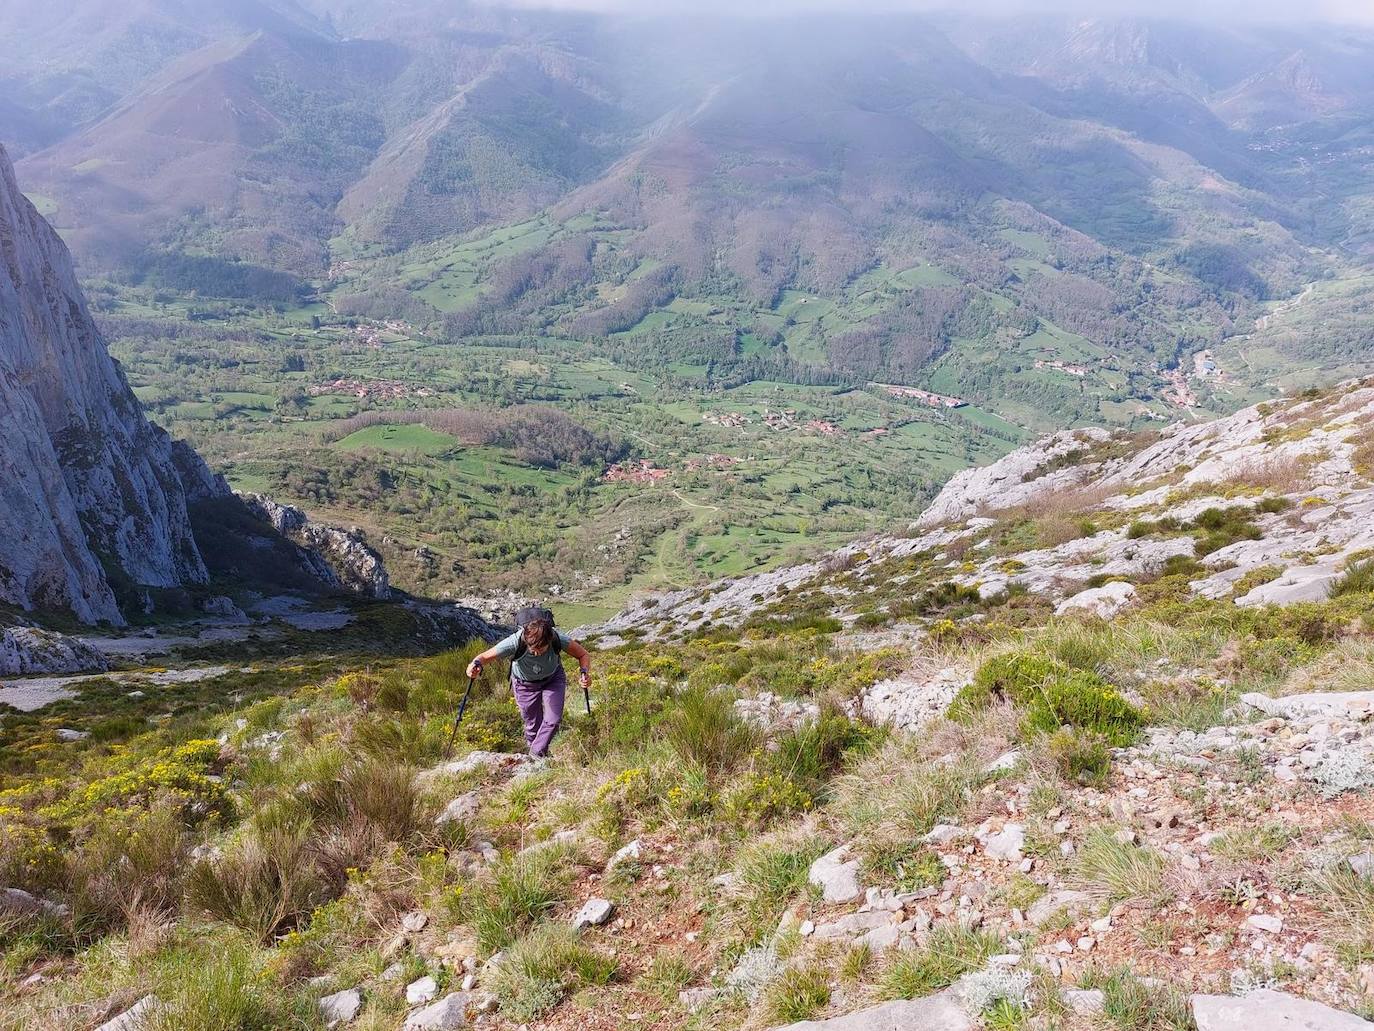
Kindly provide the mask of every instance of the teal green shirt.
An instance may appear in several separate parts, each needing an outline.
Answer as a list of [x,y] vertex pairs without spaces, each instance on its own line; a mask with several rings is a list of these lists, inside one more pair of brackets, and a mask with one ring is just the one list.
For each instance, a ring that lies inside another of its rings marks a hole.
[[[562,648],[550,647],[543,655],[537,655],[529,649],[517,660],[512,665],[512,676],[521,680],[536,682],[545,680],[554,675],[561,667],[561,651],[566,649],[573,639],[558,631],[555,632]],[[515,655],[522,631],[517,631],[494,646],[497,655],[503,657]]]

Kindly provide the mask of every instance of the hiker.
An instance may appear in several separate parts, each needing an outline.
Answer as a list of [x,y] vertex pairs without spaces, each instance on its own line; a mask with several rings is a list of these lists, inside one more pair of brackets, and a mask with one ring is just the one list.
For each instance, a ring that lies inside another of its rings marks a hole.
[[481,674],[484,664],[501,657],[511,657],[511,680],[516,702],[523,718],[525,737],[530,753],[537,757],[548,756],[550,744],[561,723],[567,685],[560,654],[565,650],[580,664],[580,684],[585,690],[590,688],[590,655],[580,643],[557,630],[551,612],[543,608],[525,608],[516,613],[517,631],[472,660],[466,674],[473,679]]

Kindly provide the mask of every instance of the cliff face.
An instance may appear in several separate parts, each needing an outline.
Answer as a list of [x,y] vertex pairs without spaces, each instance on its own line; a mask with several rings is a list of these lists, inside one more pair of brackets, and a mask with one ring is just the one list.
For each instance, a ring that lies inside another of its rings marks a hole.
[[0,147],[0,529],[0,601],[26,609],[65,610],[84,621],[123,622],[115,589],[126,603],[142,588],[166,588],[206,582],[207,572],[191,531],[183,478],[189,460],[195,488],[222,489],[193,455],[178,468],[171,439],[147,421],[119,367],[109,356],[78,287],[66,247],[20,192],[7,154]]

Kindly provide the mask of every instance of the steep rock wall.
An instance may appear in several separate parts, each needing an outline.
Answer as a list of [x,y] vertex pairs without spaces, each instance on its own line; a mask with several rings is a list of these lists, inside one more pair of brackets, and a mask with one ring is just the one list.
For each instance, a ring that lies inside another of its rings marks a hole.
[[[207,574],[188,519],[185,490],[168,435],[147,421],[118,365],[110,358],[78,287],[66,247],[19,190],[8,156],[0,146],[0,528],[0,601],[20,608],[65,611],[84,621],[123,623],[119,601],[137,597],[140,588],[165,588],[206,582]],[[183,470],[189,461],[200,489],[219,487],[193,454],[181,454]]]

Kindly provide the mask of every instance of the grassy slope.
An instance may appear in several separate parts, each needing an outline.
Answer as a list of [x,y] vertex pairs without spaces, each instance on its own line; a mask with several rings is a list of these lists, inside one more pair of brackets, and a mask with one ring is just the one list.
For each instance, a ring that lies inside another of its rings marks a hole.
[[[1179,988],[1226,990],[1225,966],[1190,958],[1178,946],[1218,941],[1250,911],[1220,876],[1189,887],[1163,877],[1164,858],[1100,834],[1102,804],[1139,784],[1096,743],[1094,723],[1049,736],[1005,709],[933,726],[916,740],[850,722],[835,710],[877,677],[927,662],[971,669],[1007,652],[1056,661],[1146,701],[1149,725],[1205,729],[1244,691],[1349,689],[1374,662],[1368,646],[1374,596],[1365,590],[1317,606],[1237,612],[1228,602],[1181,603],[1170,592],[1114,624],[1052,619],[1024,598],[986,609],[957,599],[920,617],[949,627],[912,654],[887,650],[854,659],[815,617],[778,613],[784,628],[735,630],[669,646],[628,646],[600,655],[593,717],[572,706],[555,764],[521,781],[415,774],[440,760],[463,653],[412,662],[377,661],[339,677],[344,662],[273,665],[239,679],[231,705],[193,708],[151,730],[132,716],[146,703],[96,682],[76,705],[6,721],[0,812],[6,840],[3,881],[71,899],[80,921],[19,922],[0,930],[0,997],[11,1022],[64,1011],[49,1027],[80,1020],[76,1003],[155,992],[171,1006],[164,1019],[176,1027],[319,1026],[312,1000],[333,989],[364,987],[363,1028],[396,1028],[407,1008],[382,971],[399,961],[402,984],[428,971],[451,989],[460,974],[441,959],[506,949],[515,965],[481,974],[480,989],[497,993],[500,1028],[547,1018],[550,1026],[620,1026],[633,1011],[645,1027],[736,1027],[820,1014],[842,987],[846,1004],[933,992],[1015,938],[1029,955],[1079,931],[1070,916],[1037,929],[1003,922],[1044,892],[1046,876],[1085,886],[1105,899],[1134,899],[1092,958],[1065,961],[1089,984],[1106,984],[1128,1027],[1183,1029],[1173,996],[1110,981],[1119,965]],[[972,825],[1001,811],[1003,797],[1019,798],[1036,869],[1029,877],[995,867],[966,872],[986,883],[984,936],[970,936],[940,916],[929,950],[880,956],[798,937],[795,920],[836,914],[805,886],[806,865],[823,850],[858,834],[867,883],[911,888],[950,877],[919,839],[935,821]],[[1300,870],[1304,845],[1356,852],[1372,833],[1366,797],[1314,808],[1312,790],[1259,782],[1241,759],[1218,761],[1206,776],[1235,786],[1233,796],[1201,788],[1202,776],[1180,769],[1164,783],[1172,804],[1225,838],[1213,850],[1241,858],[1250,885],[1283,884],[1288,908],[1321,922],[1336,957],[1321,979],[1355,1006],[1368,928],[1337,909]],[[818,732],[779,732],[777,751],[764,750],[729,702],[765,689],[828,712]],[[679,987],[719,985],[745,950],[770,942],[789,972],[768,975],[756,1000],[726,991],[693,1016],[676,1000]],[[480,688],[463,727],[460,750],[517,748],[519,724],[497,678]],[[560,927],[589,894],[612,898],[623,922],[570,940]],[[476,818],[436,829],[432,816],[451,797],[475,786],[483,797]],[[1278,801],[1303,812],[1279,837],[1258,836],[1251,814]],[[631,838],[642,841],[645,857],[595,881],[607,855]],[[1037,1012],[1052,1016],[1062,981],[1037,969]],[[1293,991],[1315,990],[1304,974],[1278,966],[1259,972]],[[1016,744],[1024,760],[1001,775],[985,772],[987,761]],[[222,858],[187,863],[187,852],[200,840],[223,846]],[[397,937],[402,915],[418,908],[429,916],[424,930]],[[56,742],[56,725],[93,731],[82,743]],[[709,878],[733,870],[737,894],[722,897]],[[1374,888],[1354,881],[1344,897],[1367,907]],[[470,849],[489,840],[501,856],[488,867]],[[18,982],[41,966],[51,979],[21,992]],[[1249,964],[1234,933],[1221,958]],[[1076,856],[1059,855],[1060,835],[1076,843]],[[290,881],[260,865],[262,849]],[[573,829],[572,844],[538,844]],[[1182,926],[1171,901],[1194,907]]]

